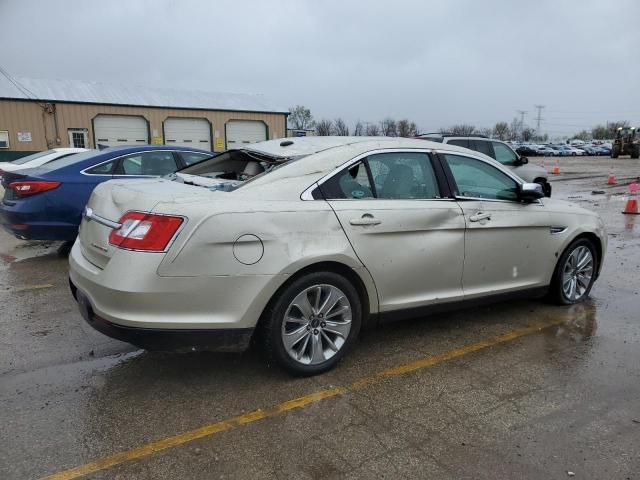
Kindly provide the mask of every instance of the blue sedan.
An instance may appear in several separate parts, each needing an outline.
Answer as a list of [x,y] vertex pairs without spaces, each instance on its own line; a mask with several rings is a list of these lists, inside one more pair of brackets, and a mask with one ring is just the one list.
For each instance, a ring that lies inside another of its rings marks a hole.
[[54,161],[38,168],[3,173],[2,182],[5,192],[0,208],[0,224],[19,239],[73,241],[77,235],[83,209],[96,185],[114,178],[140,178],[166,175],[213,156],[212,152],[188,148],[144,145],[115,147],[99,150],[93,150]]

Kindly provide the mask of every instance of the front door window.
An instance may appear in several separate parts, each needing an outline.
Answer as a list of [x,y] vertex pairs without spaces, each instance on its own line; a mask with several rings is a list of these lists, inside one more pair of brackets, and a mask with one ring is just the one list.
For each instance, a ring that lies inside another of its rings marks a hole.
[[461,197],[498,200],[511,200],[516,201],[518,198],[518,187],[517,182],[496,168],[483,161],[468,157],[458,155],[444,154],[444,157],[450,169],[455,181],[457,188],[457,196]]

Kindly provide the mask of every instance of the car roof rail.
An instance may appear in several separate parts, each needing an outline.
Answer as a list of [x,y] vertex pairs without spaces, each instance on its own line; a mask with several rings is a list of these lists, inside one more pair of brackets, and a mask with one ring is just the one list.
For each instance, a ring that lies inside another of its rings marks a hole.
[[428,136],[435,137],[459,137],[464,138],[468,137],[481,138],[489,138],[488,136],[480,134],[467,134],[463,135],[463,134],[448,133],[432,132],[434,133],[429,133],[421,134],[417,136],[418,138],[423,137],[430,137]]

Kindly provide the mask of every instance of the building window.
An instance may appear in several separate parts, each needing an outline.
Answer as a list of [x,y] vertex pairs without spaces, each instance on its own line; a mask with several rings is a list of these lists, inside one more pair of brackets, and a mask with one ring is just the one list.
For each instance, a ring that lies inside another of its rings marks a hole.
[[87,129],[69,129],[68,134],[69,132],[69,139],[70,147],[77,148],[87,148],[88,142],[88,133]]
[[9,132],[7,131],[0,130],[0,148],[9,148]]

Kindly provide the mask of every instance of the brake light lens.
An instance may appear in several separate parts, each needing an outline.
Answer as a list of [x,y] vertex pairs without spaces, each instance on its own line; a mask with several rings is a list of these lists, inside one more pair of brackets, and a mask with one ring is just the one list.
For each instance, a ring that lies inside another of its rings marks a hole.
[[52,190],[59,187],[62,183],[53,181],[17,181],[9,184],[9,188],[13,190],[19,197],[26,197]]
[[152,252],[164,252],[184,221],[183,217],[164,215],[158,215],[140,212],[127,212],[118,220],[122,227],[112,230],[109,236],[109,243],[119,248]]

